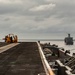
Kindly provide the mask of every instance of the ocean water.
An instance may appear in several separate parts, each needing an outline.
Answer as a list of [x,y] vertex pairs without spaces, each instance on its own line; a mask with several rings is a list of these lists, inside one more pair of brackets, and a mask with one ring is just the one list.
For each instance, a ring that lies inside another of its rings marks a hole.
[[[73,53],[75,53],[75,40],[73,45],[65,45],[64,40],[59,40],[59,39],[57,40],[57,39],[55,39],[53,40],[53,39],[52,40],[51,39],[20,39],[18,40],[19,42],[37,42],[38,40],[40,40],[40,43],[43,43],[44,44],[44,43],[50,43],[52,45],[52,44],[55,44],[58,45],[58,47],[63,47],[65,50],[70,50],[72,56]],[[4,42],[4,40],[0,39],[0,42]],[[55,40],[55,41],[54,41]]]
[[71,54],[70,52],[71,56],[74,52],[75,54],[75,40],[73,45],[67,45],[63,42],[65,41],[41,41],[41,43],[45,44],[43,43],[49,43],[50,42],[51,45],[54,44],[58,45],[58,47],[61,47],[65,49],[66,50],[70,50]]

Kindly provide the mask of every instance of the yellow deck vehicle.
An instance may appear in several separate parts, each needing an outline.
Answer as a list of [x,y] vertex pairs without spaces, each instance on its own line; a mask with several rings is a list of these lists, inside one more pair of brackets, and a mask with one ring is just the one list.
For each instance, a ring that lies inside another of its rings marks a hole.
[[17,43],[18,42],[18,38],[17,35],[11,34],[7,34],[9,35],[6,35],[4,40],[6,41],[4,42],[11,43]]

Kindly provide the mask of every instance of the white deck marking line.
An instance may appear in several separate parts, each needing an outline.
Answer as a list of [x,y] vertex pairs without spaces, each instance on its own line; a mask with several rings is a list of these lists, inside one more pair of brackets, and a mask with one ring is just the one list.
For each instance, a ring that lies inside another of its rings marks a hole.
[[17,45],[21,43],[13,43],[2,47],[0,47],[0,53],[1,53]]

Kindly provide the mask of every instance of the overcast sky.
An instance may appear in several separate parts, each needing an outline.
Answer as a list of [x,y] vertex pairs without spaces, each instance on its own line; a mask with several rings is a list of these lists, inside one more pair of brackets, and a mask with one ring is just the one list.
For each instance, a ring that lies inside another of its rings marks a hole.
[[21,38],[35,38],[40,37],[38,38],[44,37],[48,38],[48,35],[56,33],[75,33],[75,0],[0,0],[0,36],[2,37],[10,33],[13,33],[18,35],[20,39]]

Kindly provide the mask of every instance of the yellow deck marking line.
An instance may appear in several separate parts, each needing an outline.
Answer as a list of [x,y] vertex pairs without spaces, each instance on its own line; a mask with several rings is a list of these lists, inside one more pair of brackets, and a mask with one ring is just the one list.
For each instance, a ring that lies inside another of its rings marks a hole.
[[17,45],[21,43],[13,43],[2,47],[0,47],[0,53],[1,53]]
[[39,43],[37,42],[39,50],[39,51],[43,65],[46,73],[46,75],[55,75],[48,63],[43,52],[41,47]]

